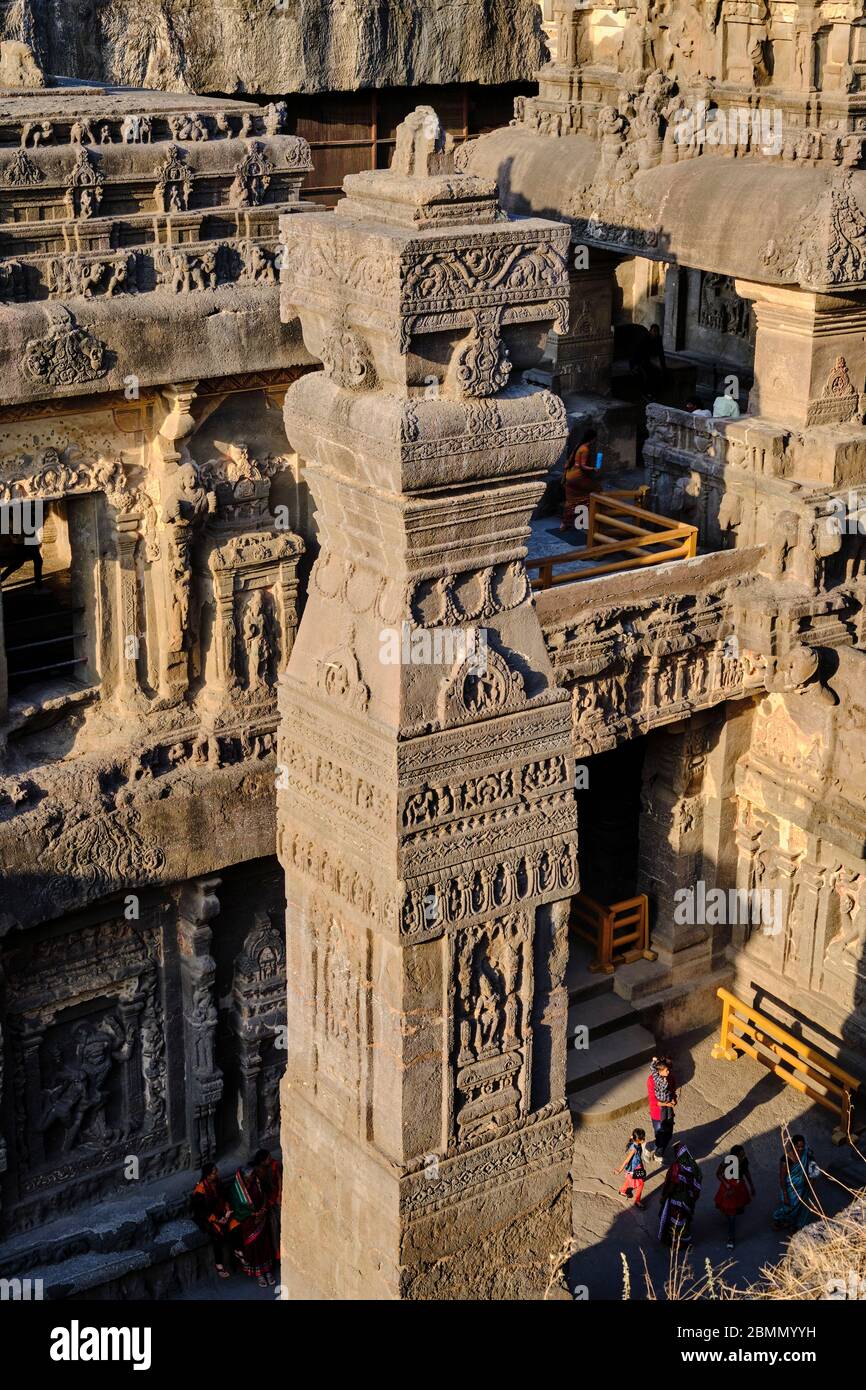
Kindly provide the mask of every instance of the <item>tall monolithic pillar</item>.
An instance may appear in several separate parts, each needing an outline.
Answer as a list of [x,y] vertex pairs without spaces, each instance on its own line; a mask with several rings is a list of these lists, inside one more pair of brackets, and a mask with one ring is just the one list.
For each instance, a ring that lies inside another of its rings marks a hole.
[[523,564],[529,516],[566,433],[564,410],[556,396],[515,382],[516,370],[539,361],[551,323],[567,328],[567,228],[539,220],[508,221],[499,210],[495,184],[453,172],[436,113],[421,107],[400,127],[392,170],[348,176],[337,212],[307,215],[302,236],[284,225],[284,318],[300,317],[307,346],[325,365],[286,393],[286,426],[315,497],[321,547],[288,671],[282,682],[278,846],[287,884],[288,1061],[282,1096],[284,1289],[289,1298],[515,1298],[543,1296],[569,1247],[572,1124],[565,1102],[567,900],[578,888],[569,701],[554,683]]

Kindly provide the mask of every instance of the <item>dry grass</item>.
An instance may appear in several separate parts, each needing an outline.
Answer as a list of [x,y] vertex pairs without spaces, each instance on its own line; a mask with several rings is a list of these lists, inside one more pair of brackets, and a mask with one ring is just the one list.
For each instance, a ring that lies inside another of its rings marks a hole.
[[791,1240],[783,1257],[775,1264],[764,1268],[757,1283],[736,1295],[740,1298],[771,1300],[819,1300],[828,1298],[835,1289],[838,1297],[845,1296],[842,1291],[851,1286],[866,1292],[866,1188],[862,1188],[851,1205],[834,1218],[825,1218],[808,1227]]

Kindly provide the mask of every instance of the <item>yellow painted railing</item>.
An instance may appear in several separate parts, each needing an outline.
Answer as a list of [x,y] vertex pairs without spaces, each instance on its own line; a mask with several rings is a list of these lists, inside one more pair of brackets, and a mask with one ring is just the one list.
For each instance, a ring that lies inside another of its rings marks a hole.
[[859,1081],[811,1046],[790,1034],[779,1025],[723,988],[718,988],[717,995],[723,1003],[720,1039],[712,1051],[713,1058],[732,1060],[745,1053],[766,1067],[785,1082],[840,1118],[833,1135],[834,1141],[840,1143],[850,1139],[854,1097],[859,1088]]
[[587,941],[594,947],[595,957],[589,968],[594,971],[612,972],[616,966],[640,958],[655,960],[657,954],[649,950],[648,899],[644,893],[611,905],[604,905],[583,892],[572,898],[571,929],[573,934]]
[[[695,526],[674,521],[622,499],[629,494],[590,493],[587,546],[537,559],[526,560],[526,570],[538,570],[538,577],[531,582],[535,590],[621,571],[655,565],[695,556],[698,532]],[[580,567],[555,573],[554,569],[579,561]]]

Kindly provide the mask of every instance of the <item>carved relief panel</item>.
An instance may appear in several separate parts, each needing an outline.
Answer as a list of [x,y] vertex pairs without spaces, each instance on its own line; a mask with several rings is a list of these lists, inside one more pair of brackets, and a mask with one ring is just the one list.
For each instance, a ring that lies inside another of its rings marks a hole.
[[136,921],[114,918],[15,946],[6,953],[6,1026],[11,1054],[12,1164],[18,1205],[14,1220],[26,1225],[74,1203],[77,1189],[89,1193],[116,1186],[129,1155],[138,1156],[143,1165],[164,1165],[169,1135],[166,1021],[163,1002],[163,942],[159,908],[153,908]]
[[269,702],[274,698],[277,676],[287,665],[298,624],[298,595],[297,564],[304,545],[297,535],[261,529],[239,532],[216,526],[208,550],[208,564],[212,587],[214,635],[208,693],[215,701],[238,695],[255,703]]
[[456,932],[449,941],[454,981],[454,1003],[450,1142],[492,1135],[530,1112],[529,1080],[531,1060],[531,1030],[529,1024],[532,1008],[531,931],[526,913],[517,913]]
[[273,1142],[279,1130],[279,1085],[285,1065],[285,1049],[281,1045],[280,1030],[286,1027],[286,955],[283,923],[274,920],[274,914],[263,912],[256,915],[235,962],[230,1013],[230,1024],[238,1039],[241,1086],[241,1135],[246,1146],[251,1152],[264,1143]]

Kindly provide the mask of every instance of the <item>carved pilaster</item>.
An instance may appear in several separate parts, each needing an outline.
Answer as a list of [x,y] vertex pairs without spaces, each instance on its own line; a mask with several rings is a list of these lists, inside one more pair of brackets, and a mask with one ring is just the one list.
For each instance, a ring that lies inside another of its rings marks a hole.
[[212,934],[211,921],[221,910],[216,892],[221,879],[211,878],[192,882],[182,891],[179,902],[178,939],[181,963],[186,1048],[189,1084],[187,1099],[190,1141],[198,1162],[204,1162],[214,1157],[216,1143],[215,1128],[216,1107],[223,1090],[223,1078],[214,1056],[217,1015],[215,995],[215,963],[210,953]]
[[[572,1131],[564,1094],[565,1014],[562,985],[566,903],[578,886],[569,700],[555,684],[523,566],[529,515],[566,434],[562,402],[519,381],[519,370],[538,364],[550,325],[567,328],[566,229],[536,219],[500,221],[494,185],[453,171],[436,113],[420,107],[399,130],[394,167],[387,173],[350,176],[339,212],[305,217],[307,235],[298,241],[286,223],[285,315],[300,317],[307,345],[325,365],[286,393],[286,427],[316,499],[321,549],[281,694],[277,847],[286,871],[289,1004],[288,1068],[283,1090],[283,1144],[297,1175],[284,1199],[284,1283],[293,1297],[511,1297],[540,1295],[570,1234],[569,1160]],[[347,1186],[355,1220],[341,1221]]]
[[276,1127],[276,1087],[285,1056],[285,1030],[286,953],[282,930],[272,919],[273,914],[258,915],[246,938],[243,948],[236,961],[229,1021],[238,1039],[241,1103],[240,1128],[245,1146],[251,1153],[266,1140],[273,1140]]
[[141,643],[145,625],[141,611],[139,579],[137,565],[137,552],[140,539],[141,517],[131,512],[117,516],[117,610],[121,616],[120,635],[118,698],[124,703],[138,703],[141,698],[140,674],[142,657]]

